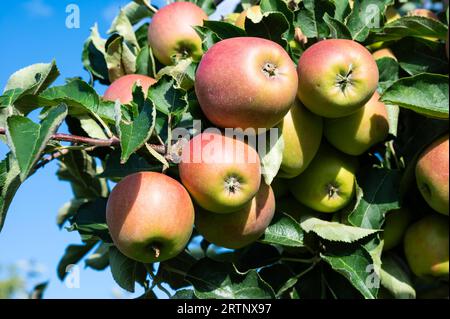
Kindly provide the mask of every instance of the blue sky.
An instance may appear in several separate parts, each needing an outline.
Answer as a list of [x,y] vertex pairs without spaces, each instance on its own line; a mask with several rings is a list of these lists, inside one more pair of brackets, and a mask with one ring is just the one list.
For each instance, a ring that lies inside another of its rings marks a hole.
[[[45,294],[45,298],[90,298],[133,297],[139,294],[124,294],[114,282],[109,270],[98,272],[91,269],[81,269],[80,278],[80,289],[70,289],[56,277],[56,266],[68,244],[81,243],[78,234],[60,230],[56,225],[56,215],[59,208],[73,197],[69,185],[58,181],[55,175],[58,163],[52,162],[24,183],[19,190],[10,207],[5,225],[0,235],[0,265],[18,264],[21,269],[26,269],[31,260],[42,273],[39,278],[33,279],[33,283],[43,280],[51,280]],[[82,45],[89,35],[91,26],[97,22],[103,36],[120,7],[129,2],[125,0],[108,0],[100,1],[80,0],[76,1],[50,0],[27,0],[23,1],[0,1],[0,37],[3,41],[0,63],[0,86],[2,90],[11,74],[21,68],[35,63],[48,62],[55,58],[61,74],[55,84],[62,84],[65,77],[82,76],[86,81],[89,75],[82,69],[81,56]],[[67,4],[77,4],[80,9],[81,24],[79,29],[69,29],[64,25],[67,16],[66,9]],[[227,12],[237,0],[228,0],[219,13]],[[2,160],[9,149],[0,141],[0,157]],[[160,6],[164,4],[164,0],[153,0],[153,4]],[[97,86],[98,93],[103,93],[105,88]],[[66,131],[63,126],[60,131]]]

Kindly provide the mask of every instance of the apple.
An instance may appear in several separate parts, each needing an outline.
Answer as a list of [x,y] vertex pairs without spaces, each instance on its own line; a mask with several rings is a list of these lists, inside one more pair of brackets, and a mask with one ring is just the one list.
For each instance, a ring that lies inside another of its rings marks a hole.
[[261,9],[259,5],[254,5],[256,6],[251,6],[251,7],[241,12],[237,18],[234,24],[239,27],[243,29],[245,29],[245,21],[248,15],[258,16],[262,15]]
[[204,132],[191,139],[182,149],[181,160],[179,166],[179,172],[182,183],[188,190],[198,205],[207,210],[217,213],[230,213],[242,209],[255,195],[260,187],[261,179],[261,166],[258,154],[256,150],[242,141],[216,133],[208,133]]
[[284,146],[282,161],[280,169],[279,176],[285,178],[293,178],[303,172],[308,166],[318,151],[322,137],[322,130],[323,124],[322,118],[308,111],[297,98],[294,104],[288,113],[280,124],[281,134],[283,138],[285,147]]
[[274,215],[275,209],[275,198],[271,187],[261,182],[261,186],[255,197],[244,207],[237,211],[229,214],[218,214],[200,209],[196,210],[195,223],[196,229],[208,241],[216,245],[231,249],[239,249],[257,240],[264,232],[269,225]]
[[376,92],[371,99],[367,102],[365,106],[348,116],[334,119],[325,119],[324,124],[324,135],[329,143],[339,150],[347,154],[356,156],[362,154],[375,144],[385,141],[389,133],[389,126],[387,110],[383,102],[379,101],[380,95]]
[[297,66],[299,80],[298,91],[298,96],[305,106],[314,113],[323,117],[334,118],[346,116],[351,114],[366,104],[376,91],[379,77],[378,69],[374,59],[367,49],[355,41],[343,39],[330,39],[320,41],[307,49],[300,58]]
[[132,91],[134,85],[141,86],[143,91],[146,96],[150,86],[157,82],[156,80],[150,77],[144,75],[134,74],[130,74],[121,77],[115,80],[108,88],[105,92],[103,98],[104,100],[116,102],[114,101],[119,100],[121,104],[128,104],[133,100]]
[[411,220],[411,215],[408,209],[404,208],[394,210],[390,211],[386,214],[385,219],[383,235],[384,243],[383,247],[383,251],[389,250],[395,247],[401,243],[404,235],[409,224]]
[[287,113],[294,102],[298,83],[295,67],[289,56],[280,45],[269,40],[253,37],[236,37],[221,41],[212,46],[203,57],[196,72],[195,91],[201,108],[208,119],[217,126],[222,128],[261,129],[257,132],[251,130],[247,131],[258,134],[280,122]]
[[437,15],[431,11],[427,9],[415,9],[410,11],[405,15],[410,16],[419,16],[424,17],[438,21],[439,19]]
[[390,48],[382,48],[384,49],[380,49],[372,53],[373,58],[376,60],[387,57],[388,58],[390,58],[396,61],[397,61],[397,59],[394,54]]
[[304,172],[295,178],[290,180],[289,188],[294,197],[301,203],[314,210],[327,213],[335,212],[345,207],[353,198],[355,191],[355,173],[358,166],[357,158],[342,153],[336,150],[327,144],[323,143],[312,162]]
[[145,263],[161,262],[177,255],[184,249],[190,238],[193,229],[194,219],[194,206],[186,189],[178,182],[172,178],[160,173],[152,172],[142,172],[127,176],[115,186],[108,199],[106,211],[106,219],[111,237],[116,247],[125,255],[134,260]]
[[202,40],[192,26],[203,26],[203,21],[209,18],[202,9],[193,3],[189,2],[174,2],[163,7],[157,11],[152,18],[151,22],[148,29],[148,42],[156,58],[164,65],[169,65],[173,63],[173,58],[177,59],[190,57],[195,60],[199,60],[203,54],[202,45]]
[[225,22],[232,24],[235,24],[236,21],[240,14],[241,13],[231,13],[226,15],[225,15],[222,20]]
[[448,216],[449,214],[449,135],[446,134],[435,141],[421,154],[416,165],[415,171],[417,186],[425,200],[435,211]]
[[419,277],[429,276],[436,277],[448,277],[449,273],[449,228],[448,217],[435,214],[431,214],[421,219],[409,227],[406,232],[404,239],[404,250],[407,261],[413,273]]
[[401,18],[401,17],[398,11],[393,6],[389,6],[386,10],[385,15],[386,19],[386,23],[389,23]]

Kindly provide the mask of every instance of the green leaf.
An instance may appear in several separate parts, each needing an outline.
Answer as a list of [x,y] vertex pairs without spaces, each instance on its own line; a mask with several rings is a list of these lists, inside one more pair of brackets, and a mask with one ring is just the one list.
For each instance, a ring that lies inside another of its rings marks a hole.
[[194,291],[190,289],[180,289],[182,290],[178,290],[171,298],[172,299],[182,299],[186,300],[191,299],[196,299],[195,296]]
[[203,26],[207,28],[216,34],[222,40],[235,37],[242,37],[246,36],[246,32],[242,29],[232,24],[226,22],[220,21],[213,21],[207,20],[206,22],[205,20]]
[[97,79],[103,84],[109,84],[108,67],[105,58],[106,53],[105,48],[106,40],[102,38],[99,33],[97,23],[91,29],[91,33],[88,39],[85,41],[82,53],[82,60],[84,67],[87,71],[91,73],[93,80]]
[[287,45],[285,34],[289,29],[289,24],[286,18],[282,13],[278,12],[273,12],[264,14],[261,20],[255,23],[250,19],[245,19],[245,29],[248,36],[253,37],[258,37],[267,39],[277,43],[284,47]]
[[280,0],[262,0],[259,5],[260,5],[261,11],[264,14],[272,12],[277,12],[282,13],[287,20],[289,25],[289,34],[288,38],[285,38],[289,41],[292,40],[294,35],[294,13],[288,7],[288,5],[286,1]]
[[231,262],[232,261],[239,273],[245,273],[252,269],[256,269],[273,264],[280,260],[281,255],[277,248],[271,245],[262,244],[257,242],[242,248],[234,251]]
[[67,108],[64,104],[54,108],[53,108],[48,112],[46,117],[42,120],[40,124],[36,124],[29,119],[25,117],[14,115],[7,119],[7,130],[8,144],[18,162],[20,170],[20,177],[23,182],[32,171],[34,166],[40,158],[48,142],[51,138],[67,115]]
[[96,244],[96,242],[90,242],[83,245],[70,245],[67,247],[63,256],[59,262],[57,268],[57,273],[58,277],[62,282],[68,273],[68,267],[72,265],[77,264]]
[[135,55],[139,49],[139,47],[133,27],[125,11],[121,9],[119,15],[114,19],[110,28],[107,32],[109,34],[116,33],[123,37],[124,41],[130,46],[130,49]]
[[329,251],[321,254],[322,259],[331,266],[334,270],[342,275],[367,299],[376,299],[377,288],[372,286],[371,276],[377,276],[373,272],[373,262],[369,253],[363,247],[359,247],[353,250],[349,249],[345,249]]
[[109,80],[112,82],[121,77],[128,74],[134,74],[136,71],[136,56],[127,44],[122,36],[115,34],[108,39],[106,46],[106,54],[105,59],[107,64],[108,70]]
[[448,76],[424,73],[415,76],[404,78],[397,81],[384,92],[381,99],[385,103],[397,105],[404,108],[410,109],[420,114],[431,117],[445,119],[449,119],[449,95]]
[[155,61],[152,51],[151,47],[147,46],[144,46],[139,52],[136,59],[136,73],[139,74],[147,75],[153,78],[157,77],[156,76]]
[[[261,158],[261,167],[263,176],[266,184],[270,185],[275,177],[278,173],[280,169],[282,161],[284,148],[284,141],[280,129],[277,129],[277,136],[272,136],[273,129],[266,133],[266,145],[264,154],[260,149],[259,153]],[[273,141],[274,137],[277,140]]]
[[416,299],[416,293],[411,280],[407,273],[403,268],[400,263],[397,256],[391,253],[382,256],[381,283],[381,285],[387,289],[396,299]]
[[195,79],[195,74],[198,64],[198,63],[193,62],[192,58],[182,59],[178,63],[174,65],[170,65],[163,68],[158,72],[157,78],[160,78],[166,75],[170,76],[176,80],[176,87],[179,87],[187,91],[193,88]]
[[398,40],[407,37],[434,37],[442,40],[446,40],[448,28],[445,24],[435,20],[419,16],[405,16],[391,22],[391,23],[384,25],[383,32],[376,34],[374,41],[389,41]]
[[81,205],[85,204],[89,200],[82,198],[84,199],[73,199],[70,201],[64,204],[59,210],[57,216],[57,225],[61,228],[67,220],[76,214]]
[[190,286],[189,282],[186,281],[185,275],[188,271],[197,261],[186,249],[179,254],[173,258],[167,260],[160,263],[156,277],[156,281],[167,283],[173,290],[185,287]]
[[399,184],[400,186],[401,171],[393,170],[374,168],[370,168],[362,171],[357,177],[358,183],[360,188],[358,193],[362,193],[355,208],[347,218],[354,226],[371,229],[381,229],[384,219],[385,213],[391,210],[399,208],[400,195]]
[[96,270],[103,270],[107,267],[109,266],[109,249],[111,245],[106,243],[100,243],[96,250],[85,259],[85,264],[86,266]]
[[300,225],[304,231],[308,233],[313,232],[314,233],[323,239],[330,241],[342,242],[347,243],[352,243],[367,237],[368,236],[378,232],[377,230],[368,229],[350,226],[335,222],[331,222],[327,221],[314,217],[307,217],[302,219]]
[[129,3],[122,8],[122,10],[125,14],[132,25],[134,25],[141,21],[141,20],[145,18],[151,17],[155,14],[144,5],[141,3],[145,0],[140,0],[142,1],[134,1]]
[[379,82],[387,82],[391,84],[397,80],[398,80],[399,66],[398,62],[391,58],[387,57],[382,57],[384,58],[378,59],[376,61],[379,72]]
[[60,166],[56,176],[61,180],[70,182],[74,194],[76,199],[95,199],[99,197],[108,197],[109,190],[105,179],[97,177],[101,171],[97,168],[95,160],[84,151],[71,151],[63,157],[59,158],[60,162]]
[[192,2],[196,4],[198,6],[204,10],[207,15],[211,15],[216,9],[216,1],[212,0],[190,0],[190,2]]
[[300,9],[297,14],[297,20],[295,21],[295,25],[300,28],[305,36],[309,38],[323,38],[328,37],[329,33],[329,28],[324,20],[324,16],[327,14],[330,16],[334,16],[335,6],[331,1],[325,0],[304,0],[300,5]]
[[10,205],[14,196],[21,184],[20,177],[20,171],[19,166],[16,160],[11,153],[8,153],[3,161],[0,162],[0,233],[3,228],[6,217],[7,212]]
[[116,127],[120,137],[122,154],[121,157],[121,163],[123,164],[127,162],[131,155],[143,146],[151,136],[155,127],[156,113],[155,104],[149,99],[145,99],[144,94],[141,87],[135,86],[133,90],[133,104],[134,113],[130,122],[122,119],[122,111],[118,102],[116,105]]
[[107,198],[99,198],[94,201],[88,202],[81,205],[74,216],[70,218],[71,226],[68,230],[73,231],[78,231],[83,241],[86,242],[100,239],[108,243],[112,243],[112,242],[106,222],[106,212]]
[[350,31],[345,24],[338,20],[329,16],[326,12],[323,18],[324,21],[328,26],[330,30],[330,36],[331,38],[340,39],[352,39],[352,36]]
[[380,28],[383,20],[383,14],[385,11],[387,6],[393,4],[394,0],[383,0],[379,1],[369,0],[362,0],[358,1],[355,1],[353,9],[347,20],[347,26],[352,34],[352,38],[357,41],[361,42],[365,41],[368,36],[370,31]]
[[9,90],[18,89],[24,90],[28,94],[38,94],[49,86],[59,75],[59,71],[54,60],[50,63],[46,64],[42,63],[31,65],[20,70],[14,73],[9,79],[4,90],[5,92]]
[[115,246],[111,246],[109,250],[109,262],[113,278],[120,287],[130,292],[135,292],[135,282],[143,283],[146,279],[147,275],[147,271],[144,264],[140,263],[129,258],[122,254]]
[[213,45],[222,40],[217,36],[218,35],[209,29],[203,26],[194,26],[193,28],[197,33],[202,40],[202,48],[204,52],[208,51]]
[[162,113],[166,115],[180,115],[185,112],[188,106],[187,99],[187,95],[184,90],[180,88],[176,88],[176,80],[167,75],[163,75],[158,81],[157,83],[153,85],[149,88],[148,97],[154,104],[157,110]]
[[190,270],[187,275],[187,279],[194,287],[194,292],[197,297],[202,299],[206,298],[221,299],[270,299],[275,297],[272,289],[263,281],[255,270],[251,270],[244,275],[237,273],[232,264],[218,262],[205,258],[195,264]]
[[119,150],[115,150],[107,156],[105,167],[104,171],[100,175],[100,177],[111,178],[116,179],[125,177],[131,174],[137,173],[143,171],[161,171],[162,166],[160,165],[150,164],[142,157],[136,154],[132,154],[126,163],[122,164],[120,162],[120,157],[121,155]]
[[263,243],[269,244],[280,245],[290,247],[304,247],[303,239],[304,235],[303,231],[298,223],[290,216],[286,214],[276,214],[271,223],[267,228],[263,236],[260,240]]
[[336,7],[334,15],[334,18],[343,23],[345,23],[345,20],[347,16],[351,13],[351,10],[350,5],[348,0],[337,0],[339,1],[334,1],[335,7]]

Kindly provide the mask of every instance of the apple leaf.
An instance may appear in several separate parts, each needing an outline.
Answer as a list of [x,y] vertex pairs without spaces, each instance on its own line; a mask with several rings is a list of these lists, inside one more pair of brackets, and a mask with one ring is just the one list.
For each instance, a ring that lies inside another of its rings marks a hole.
[[156,64],[155,59],[153,55],[152,50],[150,46],[144,46],[139,52],[136,59],[136,73],[138,74],[147,75],[153,78],[157,77],[156,76]]
[[61,104],[60,106],[53,108],[48,112],[46,117],[38,124],[25,117],[14,115],[7,119],[7,132],[8,144],[17,160],[20,170],[20,177],[22,182],[28,177],[37,161],[38,161],[47,144],[51,137],[56,131],[66,116],[67,114],[67,106]]
[[182,290],[178,290],[171,298],[172,299],[181,299],[185,300],[192,299],[196,299],[195,295],[193,290],[189,289],[180,289]]
[[128,175],[144,171],[161,171],[162,165],[149,164],[145,159],[137,154],[132,154],[126,163],[122,164],[120,162],[120,151],[116,150],[107,155],[106,161],[104,165],[104,170],[99,176],[101,177],[113,179],[126,177]]
[[336,1],[334,2],[336,9],[335,8],[334,18],[343,23],[345,22],[345,20],[347,17],[351,12],[351,8],[349,2],[349,0],[339,0],[341,1]]
[[162,78],[165,74],[175,79],[177,87],[180,87],[186,91],[190,90],[194,85],[195,78],[195,74],[198,64],[191,59],[193,58],[185,58],[187,59],[182,59],[178,61],[176,65],[170,65],[163,68],[157,73],[157,78]]
[[110,28],[106,33],[111,34],[116,33],[123,37],[124,42],[130,47],[131,53],[132,51],[135,55],[140,48],[132,25],[125,11],[121,9],[119,15],[114,19]]
[[220,21],[213,21],[207,20],[206,22],[205,20],[203,26],[207,28],[216,34],[222,40],[235,37],[242,37],[246,36],[246,32],[242,29],[232,24],[226,22]]
[[98,242],[94,241],[81,245],[70,245],[67,247],[63,256],[59,262],[57,268],[57,273],[58,277],[62,282],[66,276],[69,272],[69,267],[78,263]]
[[406,108],[423,115],[436,118],[445,119],[449,119],[449,93],[448,76],[443,75],[423,73],[415,76],[400,79],[383,92],[381,99],[385,103],[397,105],[401,107]]
[[288,6],[287,2],[282,0],[262,0],[259,5],[260,5],[261,11],[264,14],[273,12],[277,12],[282,13],[288,22],[289,26],[289,36],[285,39],[289,41],[293,39],[294,33],[294,12],[289,9]]
[[122,153],[121,158],[121,164],[126,163],[132,154],[144,145],[151,136],[155,127],[156,113],[155,104],[149,99],[145,99],[141,86],[135,86],[133,90],[133,102],[132,104],[133,112],[132,118],[129,122],[122,118],[122,111],[120,103],[116,103],[116,128],[119,133],[121,144]]
[[108,69],[109,81],[112,82],[121,77],[128,74],[134,74],[136,70],[136,56],[126,43],[123,37],[117,34],[113,34],[106,43],[106,54],[105,58],[107,65]]
[[207,28],[203,26],[194,26],[193,28],[197,33],[202,40],[202,48],[204,52],[208,51],[210,47],[211,47],[216,43],[221,41],[221,38],[215,33],[208,28]]
[[93,253],[88,256],[85,260],[85,264],[86,266],[96,270],[103,270],[107,267],[109,266],[109,249],[111,245],[107,243],[100,243],[100,244]]
[[382,260],[381,276],[380,277],[381,281],[381,285],[385,288],[397,299],[416,299],[416,293],[411,280],[407,273],[403,268],[400,263],[397,256],[391,253],[383,255]]
[[122,8],[122,10],[125,14],[132,25],[134,25],[141,21],[141,20],[145,18],[151,17],[153,16],[153,12],[144,5],[143,2],[148,0],[136,0],[134,1],[129,3]]
[[373,261],[369,253],[361,246],[354,249],[334,249],[325,253],[321,253],[321,258],[333,268],[337,272],[344,276],[366,299],[375,299],[378,291],[377,287],[372,285],[372,280],[374,276],[378,276],[373,271]]
[[360,1],[355,1],[353,9],[351,13],[347,19],[347,26],[352,34],[352,38],[357,41],[362,42],[366,40],[369,35],[369,31],[380,28],[383,20],[383,14],[385,11],[387,6],[393,4],[394,0],[383,0],[379,1],[367,0],[362,0]]
[[328,26],[330,30],[330,36],[331,38],[340,39],[352,39],[352,36],[350,31],[345,24],[338,20],[325,13],[324,17],[323,18],[324,21]]
[[89,200],[87,199],[73,199],[63,205],[59,210],[57,216],[57,225],[61,228],[67,220],[76,214],[81,205],[85,204]]
[[385,25],[382,32],[377,34],[374,38],[374,41],[389,41],[398,40],[407,37],[434,37],[446,41],[447,35],[448,27],[440,21],[420,16],[404,16]]
[[205,258],[194,264],[187,274],[186,279],[193,285],[195,294],[198,298],[221,299],[270,299],[275,297],[274,293],[270,286],[262,280],[256,270],[251,270],[245,274],[241,274],[237,273],[232,264],[214,261],[208,258]]
[[324,20],[324,17],[327,13],[330,17],[334,15],[335,7],[331,1],[327,0],[305,0],[300,3],[300,9],[297,15],[297,19],[295,22],[295,26],[299,27],[302,31],[305,36],[309,38],[323,38],[328,37],[329,33],[329,28],[327,24]]
[[281,255],[278,249],[272,245],[268,245],[256,242],[243,248],[234,251],[232,261],[235,267],[239,273],[245,273],[252,269],[256,269],[273,264],[280,260]]
[[198,6],[203,9],[203,10],[207,15],[211,15],[216,9],[216,4],[217,2],[213,0],[190,0],[190,2],[192,2],[196,4]]
[[147,275],[147,271],[145,267],[142,263],[135,261],[127,257],[120,252],[114,245],[109,248],[109,262],[113,278],[120,287],[130,292],[135,292],[135,282],[143,284],[146,280]]
[[[266,139],[265,138],[266,143],[264,153],[261,149],[257,149],[260,156],[262,173],[264,180],[267,185],[270,185],[275,177],[278,173],[280,169],[282,161],[284,147],[284,141],[279,128],[275,130],[271,130],[265,135]],[[275,132],[276,130],[276,134],[272,134]]]
[[109,80],[108,69],[105,57],[106,54],[105,49],[106,40],[102,38],[99,33],[97,23],[91,29],[91,33],[88,39],[85,41],[82,53],[82,60],[84,67],[92,76],[93,80],[97,79],[103,84],[110,84]]
[[376,168],[369,168],[362,171],[357,177],[359,188],[358,192],[360,196],[355,208],[348,217],[349,222],[353,225],[359,227],[371,229],[381,229],[384,219],[385,212],[395,209],[400,208],[400,186],[401,172],[397,170],[392,170]]
[[348,243],[352,243],[367,237],[368,236],[378,232],[377,230],[368,229],[350,226],[344,224],[322,220],[318,218],[308,216],[310,217],[303,218],[300,224],[301,228],[307,233],[312,232],[314,233],[323,239],[330,241],[334,241]]
[[175,257],[165,261],[161,262],[156,275],[156,280],[160,282],[164,282],[168,284],[174,290],[189,286],[191,285],[186,280],[186,278],[183,274],[187,273],[188,271],[197,261],[187,250],[185,250],[179,254]]
[[303,231],[298,223],[290,216],[286,214],[276,214],[271,223],[267,228],[263,236],[260,240],[262,243],[278,245],[290,247],[304,247],[303,238],[304,236]]
[[21,184],[20,177],[20,169],[16,159],[13,157],[12,153],[8,153],[3,161],[0,162],[0,233],[3,227],[6,217],[7,212],[10,205],[14,196]]
[[286,41],[285,35],[289,30],[289,25],[288,21],[284,15],[280,12],[272,12],[268,13],[265,13],[260,21],[254,22],[250,19],[245,19],[245,29],[248,36],[253,37],[258,37],[267,39],[277,43],[283,47],[286,47],[287,42]]
[[389,57],[384,57],[376,60],[379,72],[379,82],[385,82],[392,83],[397,80],[398,80],[399,66],[398,62],[395,60]]
[[149,88],[148,97],[154,104],[157,110],[165,115],[180,116],[185,112],[188,106],[187,97],[186,92],[182,89],[177,87],[176,80],[168,75],[163,75],[157,82]]

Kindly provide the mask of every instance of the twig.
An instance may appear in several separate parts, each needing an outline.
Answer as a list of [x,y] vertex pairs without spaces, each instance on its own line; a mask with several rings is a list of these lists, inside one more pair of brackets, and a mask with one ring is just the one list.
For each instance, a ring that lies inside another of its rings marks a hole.
[[155,14],[156,13],[158,12],[158,9],[157,9],[150,4],[147,0],[146,0],[142,1],[142,2],[147,9],[151,11],[151,12]]
[[34,168],[36,170],[44,166],[53,160],[63,156],[69,153],[69,149],[61,149],[51,154],[46,156],[38,163],[36,165]]
[[152,285],[153,287],[156,283],[156,287],[158,288],[168,296],[169,298],[169,300],[172,296],[168,290],[163,286],[162,285],[158,278],[157,279],[153,273],[153,270],[146,264],[145,263],[145,267],[147,271],[152,279]]

